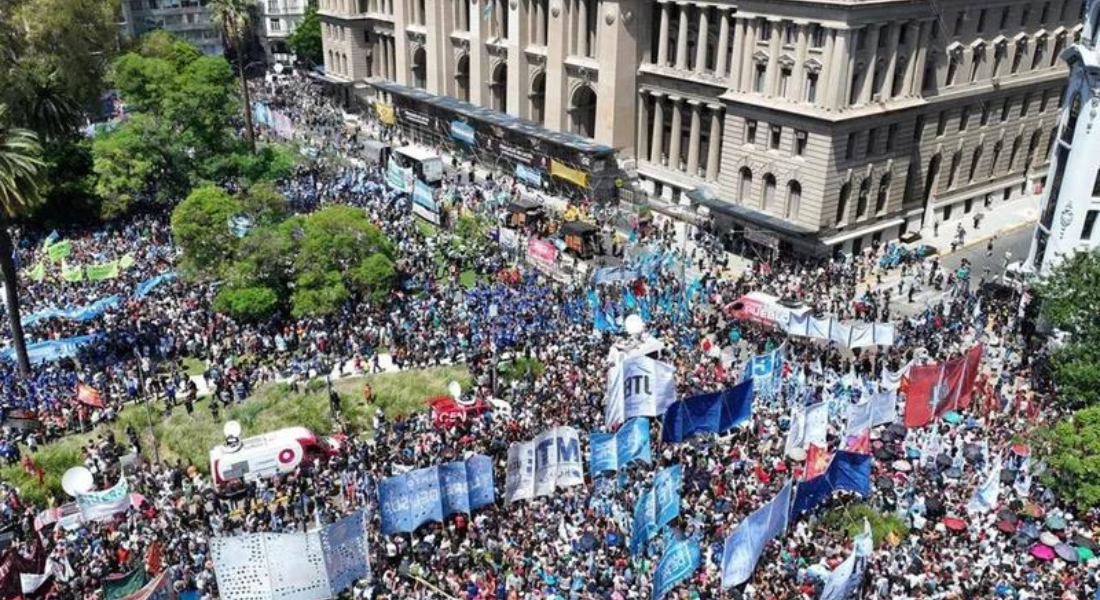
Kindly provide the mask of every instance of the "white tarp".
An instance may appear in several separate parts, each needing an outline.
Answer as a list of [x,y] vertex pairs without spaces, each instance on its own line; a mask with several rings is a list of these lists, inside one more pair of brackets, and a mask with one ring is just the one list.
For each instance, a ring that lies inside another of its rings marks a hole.
[[505,498],[509,502],[552,494],[557,487],[581,485],[585,480],[578,433],[573,427],[562,426],[547,430],[531,441],[515,443],[509,448]]
[[895,343],[895,329],[893,323],[870,323],[858,322],[844,323],[834,317],[818,318],[808,314],[797,314],[791,311],[786,322],[780,322],[776,325],[791,335],[835,342],[844,347],[852,349],[878,345],[889,346]]

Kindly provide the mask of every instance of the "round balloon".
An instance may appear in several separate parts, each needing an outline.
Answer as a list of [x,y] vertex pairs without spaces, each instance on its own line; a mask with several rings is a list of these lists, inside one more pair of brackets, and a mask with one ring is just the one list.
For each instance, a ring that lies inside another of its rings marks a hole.
[[733,329],[729,334],[729,338],[732,343],[737,343],[741,339],[741,335],[739,330]]

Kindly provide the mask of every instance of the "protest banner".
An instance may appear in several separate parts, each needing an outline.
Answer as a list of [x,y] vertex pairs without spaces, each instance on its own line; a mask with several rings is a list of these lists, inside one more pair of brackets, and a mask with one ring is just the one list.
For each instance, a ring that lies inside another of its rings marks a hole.
[[432,521],[441,521],[454,512],[469,512],[493,502],[495,497],[491,459],[483,455],[476,455],[464,462],[454,462],[413,471],[384,479],[379,486],[379,503],[382,532],[387,535],[400,532],[412,532],[425,523]]
[[606,471],[616,471],[635,460],[652,461],[650,442],[650,424],[647,418],[636,418],[628,421],[614,434],[599,432],[592,433],[589,438],[590,456],[590,472],[593,478]]
[[110,519],[119,513],[124,512],[130,507],[130,491],[128,483],[125,477],[120,477],[119,482],[115,485],[109,488],[77,495],[75,500],[80,509],[84,521],[96,521]]
[[745,518],[726,540],[722,557],[722,589],[740,585],[749,580],[767,543],[784,531],[788,522],[788,509],[790,505],[792,484],[790,479],[774,498]]
[[628,357],[611,368],[608,373],[608,385],[605,401],[605,422],[608,427],[613,427],[631,418],[642,416],[653,417],[663,415],[668,408],[676,399],[675,366],[658,361],[643,355]]
[[663,418],[662,441],[672,443],[681,442],[699,433],[722,433],[750,419],[752,409],[754,380],[750,378],[722,391],[697,395],[671,404]]
[[514,443],[510,446],[508,454],[505,499],[510,502],[551,494],[559,487],[581,485],[584,481],[582,460],[578,432],[571,427],[561,426],[548,430],[531,441]]

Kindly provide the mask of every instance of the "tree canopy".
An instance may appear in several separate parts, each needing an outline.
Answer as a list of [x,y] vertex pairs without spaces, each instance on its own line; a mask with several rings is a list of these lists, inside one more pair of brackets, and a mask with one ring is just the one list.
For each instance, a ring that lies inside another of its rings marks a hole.
[[1100,251],[1078,252],[1065,261],[1040,282],[1036,289],[1042,308],[1043,315],[1054,328],[1066,334],[1065,342],[1054,350],[1051,360],[1059,402],[1072,407],[1092,406],[1100,402],[1100,321],[1097,317],[1100,312]]
[[308,7],[306,14],[295,30],[287,37],[287,44],[296,55],[298,60],[312,65],[321,64],[323,60],[323,51],[321,31],[321,25],[316,6],[312,4]]
[[1061,497],[1071,501],[1082,507],[1100,507],[1100,406],[1092,406],[1081,410],[1041,434],[1044,459],[1053,470],[1042,477],[1043,482]]

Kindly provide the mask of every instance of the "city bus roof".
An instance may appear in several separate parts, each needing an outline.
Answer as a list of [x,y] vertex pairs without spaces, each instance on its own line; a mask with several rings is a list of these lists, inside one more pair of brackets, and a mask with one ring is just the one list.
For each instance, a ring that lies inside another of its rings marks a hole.
[[410,158],[417,161],[423,161],[434,158],[440,158],[439,154],[429,149],[417,146],[409,145],[397,149],[396,152],[397,152]]

